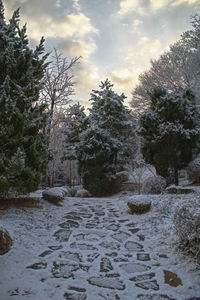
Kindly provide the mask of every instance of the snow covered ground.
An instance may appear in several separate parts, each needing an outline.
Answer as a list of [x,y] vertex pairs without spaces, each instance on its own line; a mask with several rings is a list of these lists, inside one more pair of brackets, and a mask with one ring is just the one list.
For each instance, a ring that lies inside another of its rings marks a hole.
[[[5,211],[0,211],[0,225],[8,230],[14,241],[12,248],[7,254],[0,256],[0,300],[16,299],[45,300],[51,299],[56,300],[64,299],[73,300],[122,299],[120,300],[149,299],[157,300],[162,299],[200,299],[200,267],[191,259],[176,250],[173,232],[172,216],[176,205],[184,202],[193,200],[200,205],[200,189],[196,187],[196,193],[185,195],[134,195],[138,198],[146,197],[152,201],[151,211],[143,215],[128,215],[126,201],[131,192],[124,192],[108,198],[65,198],[61,206],[56,206],[41,199],[42,209],[32,208],[21,209],[11,208]],[[167,281],[165,277],[167,273],[169,277]],[[36,195],[41,196],[41,190]]]

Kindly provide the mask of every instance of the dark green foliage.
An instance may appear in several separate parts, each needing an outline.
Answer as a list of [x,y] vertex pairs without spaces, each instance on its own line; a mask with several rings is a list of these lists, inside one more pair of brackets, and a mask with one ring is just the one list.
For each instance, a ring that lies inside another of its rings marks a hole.
[[19,24],[19,10],[15,11],[8,25],[3,16],[3,5],[0,1],[0,97],[0,193],[6,193],[10,191],[27,192],[34,190],[40,182],[41,174],[44,170],[48,159],[47,147],[47,140],[45,130],[47,119],[46,106],[39,102],[39,94],[41,87],[41,81],[47,64],[45,62],[47,55],[40,57],[44,52],[44,39],[42,38],[39,44],[34,51],[29,48],[26,33],[26,25],[20,29]]
[[79,147],[77,150],[77,155],[79,167],[79,172],[82,177],[83,181],[83,187],[96,196],[101,196],[105,195],[112,194],[115,189],[115,178],[116,168],[114,164],[115,156],[120,146],[118,140],[112,138],[106,131],[95,126],[93,126],[83,133]]
[[158,174],[166,178],[170,182],[178,184],[178,170],[184,167],[192,158],[192,150],[196,147],[200,133],[197,113],[195,108],[194,97],[191,91],[184,91],[180,94],[167,92],[165,89],[159,88],[155,88],[150,94],[150,102],[151,100],[150,110],[145,111],[140,117],[140,127],[139,134],[143,137],[141,150],[146,162],[154,165]]
[[89,110],[91,114],[89,116],[91,124],[94,124],[103,129],[107,131],[113,138],[117,138],[121,143],[121,148],[118,149],[118,153],[116,153],[115,162],[119,164],[119,158],[125,160],[130,156],[129,154],[131,151],[132,146],[129,142],[129,137],[133,130],[133,122],[131,118],[130,112],[124,104],[126,97],[124,94],[119,95],[112,90],[113,84],[106,78],[105,82],[101,82],[100,86],[100,90],[93,90],[91,94],[91,98],[92,106]]
[[112,89],[113,86],[108,79],[104,82],[101,81],[100,90],[92,91],[91,96],[92,106],[90,110],[89,121],[91,127],[83,134],[78,149],[78,155],[77,155],[79,166],[79,171],[83,181],[83,185],[92,195],[101,196],[111,194],[117,190],[117,182],[115,174],[120,165],[119,162],[119,157],[127,155],[128,151],[128,146],[130,146],[127,142],[127,138],[132,128],[129,111],[123,104],[125,97],[123,94],[119,96]]

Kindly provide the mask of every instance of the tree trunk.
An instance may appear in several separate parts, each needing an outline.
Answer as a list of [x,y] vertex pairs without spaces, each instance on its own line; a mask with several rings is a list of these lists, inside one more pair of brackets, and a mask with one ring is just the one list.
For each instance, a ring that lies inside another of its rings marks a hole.
[[175,185],[178,186],[179,184],[178,172],[178,168],[176,166],[174,169],[174,175]]

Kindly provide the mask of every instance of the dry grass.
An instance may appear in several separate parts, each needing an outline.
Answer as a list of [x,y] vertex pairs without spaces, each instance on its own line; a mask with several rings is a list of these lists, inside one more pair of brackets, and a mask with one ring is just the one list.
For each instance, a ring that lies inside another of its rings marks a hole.
[[8,198],[4,197],[0,197],[0,210],[5,210],[12,207],[17,208],[26,208],[24,207],[31,208],[41,208],[40,200],[39,198],[31,197],[14,197]]

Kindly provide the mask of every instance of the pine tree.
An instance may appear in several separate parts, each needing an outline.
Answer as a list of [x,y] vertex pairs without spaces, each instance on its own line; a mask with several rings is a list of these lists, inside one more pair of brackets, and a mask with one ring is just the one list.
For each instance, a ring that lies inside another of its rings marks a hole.
[[[146,110],[140,117],[139,124],[140,122],[140,128],[139,133],[142,137],[142,144],[141,148],[145,161],[154,165],[158,174],[166,178],[174,183],[178,185],[178,170],[183,167],[191,160],[193,151],[197,145],[200,134],[200,129],[198,120],[198,116],[196,111],[194,95],[191,91],[187,90],[181,93],[169,92],[162,88],[155,88],[150,94],[150,110]],[[170,170],[171,172],[172,179],[170,180]]]
[[116,168],[114,164],[115,154],[118,150],[121,144],[117,139],[112,138],[110,134],[106,130],[102,129],[95,125],[93,125],[84,132],[83,132],[79,146],[77,150],[77,156],[78,160],[79,172],[82,177],[83,181],[83,187],[89,191],[96,196],[100,196],[112,194],[116,188],[115,184],[115,180]]
[[[108,79],[104,82],[101,81],[100,90],[93,90],[91,94],[92,107],[89,109],[90,113],[89,118],[90,126],[82,136],[78,151],[78,156],[79,172],[83,179],[83,186],[95,195],[100,196],[113,193],[116,189],[117,182],[116,179],[116,174],[124,163],[121,158],[126,156],[131,153],[128,151],[129,143],[127,142],[128,136],[132,130],[132,124],[129,111],[123,104],[125,98],[124,93],[120,96],[112,90],[113,86]],[[121,161],[119,163],[119,157]]]
[[42,38],[39,44],[34,51],[29,48],[26,33],[26,25],[20,29],[19,24],[20,19],[19,9],[14,12],[10,21],[7,24],[4,17],[4,6],[0,0],[0,97],[0,193],[8,193],[9,191],[28,192],[36,189],[40,181],[42,171],[44,171],[48,158],[45,130],[47,119],[47,115],[45,112],[46,106],[39,102],[39,94],[41,87],[41,81],[44,75],[44,71],[47,66],[45,62],[47,55],[43,55],[44,51],[44,39]]
[[96,125],[100,128],[104,129],[110,134],[112,138],[117,138],[121,144],[122,147],[117,150],[115,158],[115,163],[117,164],[119,156],[119,152],[122,157],[124,152],[127,155],[130,146],[128,142],[127,144],[128,137],[132,131],[133,123],[131,120],[130,112],[123,103],[126,98],[124,94],[119,95],[112,90],[113,84],[106,78],[105,82],[101,82],[100,86],[100,90],[92,90],[91,97],[92,107],[93,108],[89,109],[90,113],[90,120],[91,124]]

